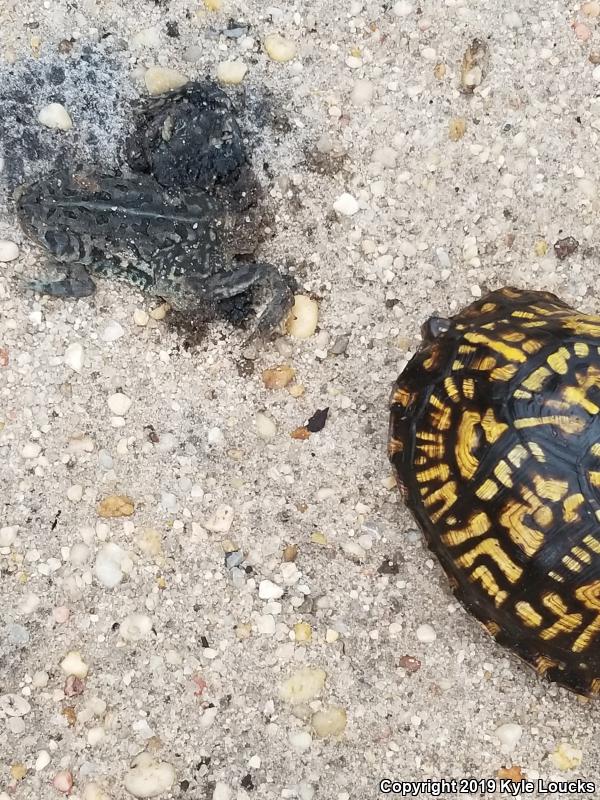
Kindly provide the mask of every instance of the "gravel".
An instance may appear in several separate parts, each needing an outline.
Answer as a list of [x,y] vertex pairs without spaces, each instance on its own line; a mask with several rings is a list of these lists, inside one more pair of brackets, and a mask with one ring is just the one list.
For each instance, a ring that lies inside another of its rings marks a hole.
[[[600,747],[592,706],[543,681],[500,646],[459,606],[400,498],[386,459],[387,405],[392,382],[417,348],[422,324],[432,314],[446,316],[501,284],[549,289],[586,312],[600,310],[596,274],[600,123],[598,1],[578,5],[449,2],[232,4],[225,0],[50,3],[4,0],[0,59],[0,481],[3,504],[0,525],[0,799],[128,800],[132,797],[333,800],[376,797],[380,779],[493,778],[503,769],[527,778],[600,780]],[[193,339],[174,328],[168,306],[121,283],[100,279],[94,297],[62,302],[24,291],[22,281],[44,272],[48,258],[20,230],[13,215],[12,193],[24,179],[75,162],[117,167],[138,97],[205,76],[221,79],[238,109],[269,218],[258,256],[294,275],[296,302],[284,334],[260,345],[224,321],[209,325]],[[41,125],[39,113],[58,103],[73,121],[70,130]],[[328,407],[325,427],[312,433],[303,424]]]

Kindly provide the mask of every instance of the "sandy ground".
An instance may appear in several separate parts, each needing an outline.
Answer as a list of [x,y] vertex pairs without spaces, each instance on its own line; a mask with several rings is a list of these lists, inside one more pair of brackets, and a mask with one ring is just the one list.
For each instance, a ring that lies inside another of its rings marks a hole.
[[[600,127],[598,5],[462,0],[389,3],[309,2],[276,6],[225,0],[217,13],[189,0],[0,1],[0,146],[4,160],[0,237],[19,243],[19,258],[3,265],[0,277],[0,589],[0,799],[54,798],[74,780],[71,798],[124,800],[131,761],[142,751],[170,786],[161,797],[362,800],[378,797],[380,779],[495,778],[504,767],[515,777],[600,781],[600,747],[595,706],[546,683],[493,642],[457,604],[392,485],[386,456],[387,400],[392,382],[418,344],[420,324],[435,310],[447,314],[489,289],[508,284],[553,290],[583,310],[597,310],[598,131]],[[42,270],[45,256],[20,233],[7,200],[15,184],[62,157],[114,164],[127,126],[131,99],[144,92],[144,67],[170,66],[194,78],[215,74],[218,63],[236,57],[249,66],[243,87],[250,98],[268,95],[283,124],[254,137],[255,161],[277,224],[261,255],[295,274],[303,291],[319,300],[319,329],[309,340],[282,338],[251,353],[244,349],[244,334],[224,323],[214,324],[194,349],[162,319],[136,324],[158,301],[104,280],[93,298],[65,303],[23,292],[18,280]],[[489,46],[482,81],[471,95],[459,91],[460,59],[476,35]],[[293,705],[279,686],[304,666],[326,672],[324,686]],[[295,369],[302,396],[265,388],[261,371],[286,362]],[[53,100],[64,103],[74,119],[70,132],[41,130],[38,108]],[[271,61],[260,44],[273,31],[297,43],[297,57],[285,64]],[[318,737],[315,712],[344,709],[347,725],[340,736]],[[128,495],[136,508],[127,518],[101,518],[97,503],[111,495]],[[302,442],[289,434],[325,406],[331,409],[324,429]],[[132,400],[130,411],[117,420],[106,402],[118,389]],[[333,212],[333,203],[345,191],[359,202],[351,218]],[[316,146],[345,154],[344,160],[328,157],[325,175],[314,170]],[[552,245],[563,236],[574,236],[580,247],[562,261]],[[230,18],[250,27],[245,40],[220,34]],[[111,589],[99,577],[106,556],[119,582]],[[64,354],[81,344],[84,364],[74,372]],[[287,545],[298,547],[295,563],[282,560]],[[57,85],[47,75],[59,64],[65,76]],[[343,335],[349,336],[345,353],[330,352]],[[263,413],[275,424],[265,439]],[[598,797],[600,789],[562,796]],[[543,796],[537,785],[521,797]]]

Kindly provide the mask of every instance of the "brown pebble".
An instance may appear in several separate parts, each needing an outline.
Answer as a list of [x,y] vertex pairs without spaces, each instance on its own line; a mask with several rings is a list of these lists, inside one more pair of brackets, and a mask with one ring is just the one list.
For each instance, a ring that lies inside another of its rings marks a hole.
[[68,54],[72,51],[73,47],[73,43],[69,40],[63,38],[59,43],[57,47],[58,52],[62,54]]
[[77,721],[77,715],[74,707],[70,706],[65,706],[61,712],[67,721],[69,727],[73,727]]
[[411,674],[416,673],[421,667],[421,661],[415,657],[408,655],[403,655],[399,660],[398,665]]
[[280,389],[284,388],[292,381],[295,376],[295,370],[288,365],[283,364],[263,370],[262,375],[262,379],[264,384],[267,389]]
[[559,260],[562,260],[576,252],[579,246],[579,242],[571,236],[557,240],[554,244],[554,249],[556,256]]
[[434,75],[436,79],[441,80],[445,77],[447,69],[445,64],[439,63],[435,65],[434,71]]
[[74,675],[69,675],[66,679],[63,691],[64,691],[65,696],[70,697],[80,695],[84,692],[85,688],[85,682],[76,676]]
[[521,767],[517,765],[514,765],[508,768],[504,767],[497,770],[496,776],[500,779],[509,780],[518,783],[524,778]]
[[309,431],[306,426],[300,426],[290,433],[291,438],[299,440],[307,440],[311,435]]
[[600,52],[596,51],[592,51],[589,55],[588,58],[591,63],[595,65],[596,65],[600,64]]
[[107,518],[111,518],[127,516],[131,516],[134,512],[135,507],[134,502],[130,497],[122,495],[110,495],[102,500],[97,507],[97,513],[102,517]]
[[296,560],[298,553],[298,546],[295,544],[289,544],[284,548],[283,553],[283,561],[288,562],[293,562]]
[[23,779],[27,773],[27,767],[23,763],[19,762],[11,765],[10,770],[11,775],[14,780],[19,781]]

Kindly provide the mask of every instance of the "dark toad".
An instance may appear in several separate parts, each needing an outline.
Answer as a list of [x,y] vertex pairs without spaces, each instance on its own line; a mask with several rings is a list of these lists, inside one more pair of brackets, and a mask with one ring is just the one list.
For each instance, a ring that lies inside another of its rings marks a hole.
[[49,251],[65,273],[61,279],[32,281],[28,286],[35,291],[59,297],[85,297],[96,290],[91,274],[102,277],[118,278],[165,299],[177,310],[197,310],[204,315],[214,316],[220,302],[241,295],[251,288],[265,288],[271,296],[257,323],[256,331],[262,333],[274,328],[291,306],[292,292],[287,280],[270,264],[235,261],[235,256],[254,251],[254,245],[246,241],[243,219],[224,202],[202,191],[168,193],[149,175],[126,178],[86,170],[72,172],[63,169],[25,187],[17,201],[18,218],[26,234]]

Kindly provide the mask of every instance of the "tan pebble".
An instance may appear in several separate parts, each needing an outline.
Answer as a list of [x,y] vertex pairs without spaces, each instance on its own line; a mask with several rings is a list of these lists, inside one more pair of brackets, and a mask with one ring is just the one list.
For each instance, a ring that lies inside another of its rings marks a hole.
[[151,528],[144,528],[138,535],[136,538],[136,543],[140,550],[146,555],[152,557],[160,556],[162,552],[162,539],[161,534],[158,530]]
[[30,45],[33,56],[36,58],[40,57],[42,42],[41,37],[37,35],[33,35],[30,40]]
[[297,643],[309,643],[312,639],[312,628],[308,623],[304,622],[299,622],[294,625],[294,638]]
[[145,310],[139,309],[135,309],[133,316],[134,323],[139,326],[142,327],[146,326],[149,320],[149,314]]
[[308,667],[304,667],[293,673],[280,687],[280,695],[281,699],[293,705],[302,703],[306,703],[316,698],[321,692],[325,684],[327,674],[322,668]]
[[218,12],[222,7],[222,0],[204,0],[204,5],[207,10],[213,12]]
[[25,777],[27,773],[27,768],[22,762],[18,762],[11,765],[10,770],[11,775],[14,780],[19,781]]
[[290,544],[285,547],[283,551],[282,557],[284,562],[294,562],[297,557],[299,549],[296,544]]
[[297,399],[302,396],[305,392],[305,387],[301,384],[294,384],[288,387],[288,393],[293,397]]
[[296,55],[296,46],[294,42],[286,39],[276,32],[267,36],[264,41],[264,48],[270,58],[275,61],[283,63],[292,60]]
[[585,42],[589,40],[591,36],[591,31],[585,24],[581,23],[577,23],[573,25],[574,32],[579,41]]
[[311,434],[306,426],[300,426],[292,431],[290,434],[291,438],[302,441],[309,439]]
[[153,320],[159,321],[164,319],[171,307],[168,303],[164,303],[159,306],[155,308],[150,310],[149,315]]
[[249,638],[251,634],[252,628],[251,623],[241,623],[236,626],[235,630],[236,636],[240,640],[244,640]]
[[325,639],[327,643],[333,643],[338,640],[340,636],[339,632],[333,629],[329,628],[326,632]]
[[157,66],[152,66],[146,72],[144,77],[145,83],[149,93],[154,96],[172,90],[180,88],[188,82],[188,77],[184,74],[176,70],[170,68]]
[[122,495],[110,495],[102,500],[97,507],[97,512],[99,516],[106,518],[110,518],[127,516],[131,516],[134,512],[135,507],[134,502],[130,497]]
[[327,545],[328,541],[326,536],[323,532],[319,531],[313,531],[310,538],[312,543],[322,545]]
[[450,140],[455,142],[459,140],[463,137],[466,130],[466,122],[464,118],[453,118],[449,124],[449,136]]
[[16,243],[12,241],[8,240],[0,240],[0,262],[9,262],[15,260],[19,255],[19,249]]
[[445,77],[447,69],[445,64],[439,62],[434,68],[434,75],[436,79],[441,80]]
[[104,791],[99,784],[95,783],[89,783],[85,788],[82,796],[82,800],[110,800],[109,796]]
[[319,737],[324,738],[336,736],[340,736],[344,732],[347,722],[347,716],[346,712],[343,708],[336,706],[331,706],[317,712],[312,716],[311,723],[314,731]]
[[217,80],[224,85],[236,85],[242,82],[248,70],[247,64],[240,60],[233,60],[219,63],[217,67]]
[[295,338],[302,339],[306,339],[313,335],[317,327],[319,314],[318,302],[306,295],[299,294],[294,297],[294,305],[290,312],[285,325],[287,334]]
[[548,251],[548,245],[546,241],[542,239],[537,241],[534,246],[534,251],[537,256],[541,257],[545,256]]
[[262,375],[262,379],[264,384],[267,389],[281,389],[287,386],[295,376],[295,370],[288,365],[279,365],[274,367],[263,370]]
[[592,51],[589,55],[588,59],[592,64],[596,65],[600,64],[600,52],[596,51]]
[[586,2],[582,5],[581,9],[583,13],[587,16],[592,17],[596,17],[600,16],[600,3],[596,0],[592,0],[592,2]]

